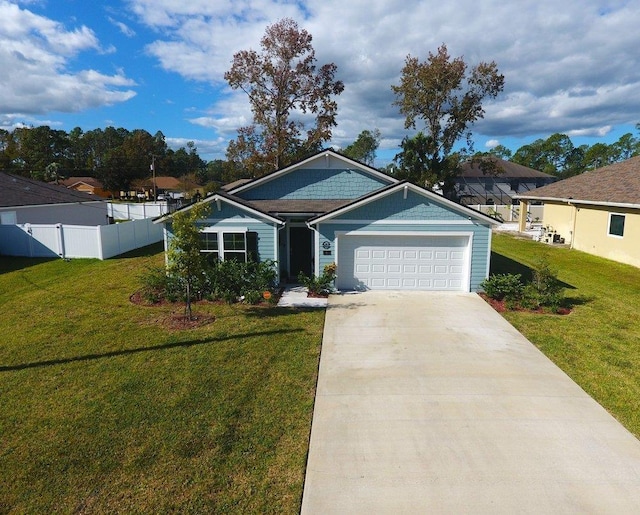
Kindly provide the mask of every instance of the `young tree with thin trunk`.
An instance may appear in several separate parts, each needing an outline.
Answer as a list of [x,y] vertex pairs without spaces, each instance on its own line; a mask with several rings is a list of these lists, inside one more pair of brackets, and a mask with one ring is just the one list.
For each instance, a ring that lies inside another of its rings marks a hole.
[[324,142],[331,140],[332,128],[336,125],[337,103],[333,97],[340,94],[344,88],[343,83],[335,79],[337,67],[332,62],[317,68],[315,53],[311,43],[313,37],[305,30],[300,28],[294,20],[286,18],[268,27],[261,41],[261,52],[243,50],[234,55],[231,69],[223,75],[232,89],[239,89],[247,93],[253,115],[253,125],[239,129],[238,141],[230,143],[226,158],[233,161],[242,161],[245,165],[245,175],[257,176],[289,164],[306,153],[319,150]]
[[[463,57],[451,58],[444,43],[435,54],[430,52],[425,62],[420,62],[418,58],[407,56],[402,72],[400,84],[391,86],[397,98],[394,103],[405,117],[405,129],[416,129],[418,119],[424,124],[419,147],[424,156],[424,167],[412,171],[408,179],[422,186],[431,187],[441,185],[444,195],[453,195],[455,178],[459,173],[460,159],[454,157],[454,145],[464,137],[468,146],[467,152],[472,152],[471,134],[469,127],[476,121],[484,117],[483,101],[488,98],[495,98],[504,88],[504,76],[498,73],[496,62],[482,62],[468,70]],[[411,143],[410,138],[404,143]]]
[[185,315],[189,320],[193,318],[191,302],[196,287],[202,276],[204,269],[205,261],[201,253],[201,244],[200,231],[197,225],[198,220],[205,218],[210,208],[209,204],[198,202],[190,208],[175,212],[172,218],[172,236],[169,241],[168,256],[168,273],[176,277],[184,287],[185,297]]

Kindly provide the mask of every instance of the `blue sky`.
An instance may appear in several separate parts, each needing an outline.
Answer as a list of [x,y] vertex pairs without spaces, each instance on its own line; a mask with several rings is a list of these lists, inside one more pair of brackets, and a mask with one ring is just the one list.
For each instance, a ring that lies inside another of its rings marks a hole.
[[462,56],[469,64],[494,60],[505,77],[505,92],[486,106],[486,118],[473,127],[476,150],[482,150],[499,143],[513,149],[556,132],[568,134],[575,144],[615,141],[640,121],[640,8],[636,1],[614,0],[522,0],[518,2],[461,0],[253,0],[0,0],[0,127],[10,130],[18,126],[45,125],[68,131],[77,126],[85,130],[112,126],[163,132],[169,145],[176,148],[194,140],[203,159],[221,158],[236,129],[251,122],[247,98],[229,90],[223,78],[236,51],[251,48],[256,49],[267,25],[289,16],[311,33],[318,63],[335,62],[346,89],[338,99],[339,116],[331,145],[344,148],[364,129],[380,129],[383,139],[376,164],[383,165],[397,152],[400,140],[406,135],[390,86],[398,83],[405,57],[410,54],[423,60],[445,42],[453,56]]

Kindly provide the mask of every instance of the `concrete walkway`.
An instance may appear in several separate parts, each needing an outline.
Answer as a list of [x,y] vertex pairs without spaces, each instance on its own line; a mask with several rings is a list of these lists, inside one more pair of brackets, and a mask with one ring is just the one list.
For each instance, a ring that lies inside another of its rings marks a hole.
[[527,513],[537,514],[582,513],[640,513],[640,442],[479,297],[474,294],[371,292],[330,297],[327,311],[302,508],[302,514]]
[[304,286],[296,285],[290,285],[285,288],[277,305],[278,307],[297,308],[326,308],[328,303],[328,298],[315,298],[307,296],[308,290]]

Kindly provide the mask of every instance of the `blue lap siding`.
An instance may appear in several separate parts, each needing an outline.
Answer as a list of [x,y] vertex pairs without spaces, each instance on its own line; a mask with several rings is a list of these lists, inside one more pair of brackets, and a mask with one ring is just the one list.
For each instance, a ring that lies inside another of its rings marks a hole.
[[240,193],[237,195],[247,200],[275,199],[286,200],[298,200],[355,199],[388,185],[390,182],[358,170],[348,169],[302,169],[277,178]]
[[318,269],[321,273],[324,266],[336,261],[336,233],[374,232],[394,234],[421,233],[437,236],[438,234],[449,235],[460,233],[469,233],[473,234],[470,262],[470,291],[478,291],[480,282],[487,277],[491,228],[488,223],[473,221],[464,213],[410,191],[405,200],[402,192],[394,193],[319,224],[318,230],[319,258]]

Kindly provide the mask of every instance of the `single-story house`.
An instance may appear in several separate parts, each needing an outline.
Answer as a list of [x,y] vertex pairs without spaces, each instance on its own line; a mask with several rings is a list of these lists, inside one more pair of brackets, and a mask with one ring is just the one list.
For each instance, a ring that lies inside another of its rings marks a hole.
[[67,188],[103,198],[111,198],[111,193],[105,190],[102,183],[98,180],[92,177],[70,177],[59,182]]
[[477,158],[463,163],[460,174],[457,178],[455,187],[460,203],[467,205],[510,205],[514,203],[514,197],[519,194],[523,194],[556,181],[557,177],[536,170],[513,162],[503,160],[496,157],[482,157],[484,161],[490,163],[485,171]]
[[10,225],[17,224],[64,224],[87,225],[104,225],[108,223],[107,200],[79,191],[69,189],[64,186],[47,183],[23,177],[0,172],[0,224]]
[[560,181],[518,196],[524,210],[529,202],[544,202],[543,223],[547,230],[561,237],[573,248],[620,262],[640,267],[640,155],[630,159]]
[[[302,161],[259,178],[207,196],[202,200],[211,204],[210,214],[200,222],[204,251],[219,259],[245,259],[252,254],[263,260],[275,260],[278,264],[281,281],[295,281],[299,273],[320,275],[327,264],[337,264],[336,287],[341,290],[386,289],[476,291],[489,272],[492,225],[500,223],[493,218],[449,200],[434,192],[395,178],[331,150],[324,150]],[[172,213],[154,220],[165,225],[165,246],[170,241]]]

